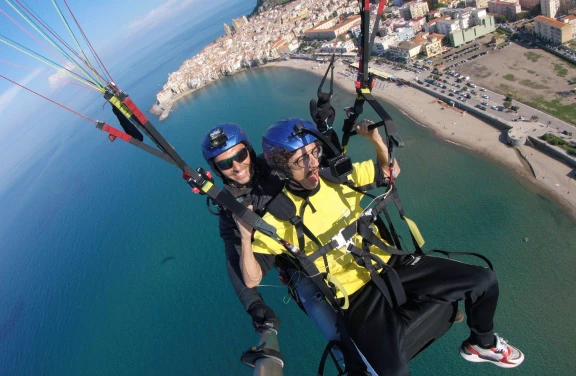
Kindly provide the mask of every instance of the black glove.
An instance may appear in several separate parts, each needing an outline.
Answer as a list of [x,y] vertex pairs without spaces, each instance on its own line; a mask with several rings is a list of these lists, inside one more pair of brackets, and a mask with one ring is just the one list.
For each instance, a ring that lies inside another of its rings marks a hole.
[[276,315],[272,309],[263,303],[254,303],[248,311],[249,314],[252,318],[252,323],[254,327],[258,333],[265,329],[270,328],[278,330],[280,326],[280,319]]
[[321,132],[325,132],[328,128],[332,126],[336,115],[335,110],[331,105],[329,101],[320,101],[316,102],[313,98],[310,102],[310,113],[311,117],[317,126],[317,129]]

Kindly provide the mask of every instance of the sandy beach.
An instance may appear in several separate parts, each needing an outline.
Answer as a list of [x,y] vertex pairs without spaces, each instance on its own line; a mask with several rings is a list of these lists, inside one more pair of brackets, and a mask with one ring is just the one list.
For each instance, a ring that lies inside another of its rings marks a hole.
[[[377,98],[395,106],[421,125],[429,128],[440,138],[489,157],[514,171],[525,184],[534,184],[546,192],[549,198],[558,202],[576,219],[576,181],[573,177],[573,168],[547,155],[532,147],[526,145],[515,148],[510,147],[505,143],[506,137],[502,131],[479,119],[469,114],[463,114],[453,108],[443,106],[435,101],[433,97],[418,90],[407,86],[399,87],[392,82],[377,81],[374,88],[373,93]],[[320,65],[315,61],[295,60],[290,60],[270,63],[263,67],[274,66],[305,70],[320,76],[324,75],[327,64]],[[354,94],[353,75],[347,77],[337,72],[343,72],[347,70],[347,66],[337,63],[334,71],[335,82],[349,92]],[[533,171],[523,159],[520,154],[531,164]]]

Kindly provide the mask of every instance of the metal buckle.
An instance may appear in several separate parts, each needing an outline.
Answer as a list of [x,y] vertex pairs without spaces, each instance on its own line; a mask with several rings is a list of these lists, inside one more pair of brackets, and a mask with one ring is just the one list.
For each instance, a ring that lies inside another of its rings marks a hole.
[[341,229],[338,233],[338,234],[333,237],[332,240],[336,242],[338,244],[333,248],[339,249],[347,245],[348,241],[345,238],[343,234],[343,230],[345,229]]

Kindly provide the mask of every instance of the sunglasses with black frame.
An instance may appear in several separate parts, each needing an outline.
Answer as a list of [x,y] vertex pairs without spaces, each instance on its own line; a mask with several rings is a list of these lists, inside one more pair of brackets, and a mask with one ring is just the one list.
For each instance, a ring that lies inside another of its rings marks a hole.
[[217,162],[215,162],[215,165],[222,171],[230,169],[233,167],[233,162],[235,161],[239,163],[240,163],[244,162],[247,158],[249,154],[248,149],[245,147],[241,149],[241,150],[231,157]]

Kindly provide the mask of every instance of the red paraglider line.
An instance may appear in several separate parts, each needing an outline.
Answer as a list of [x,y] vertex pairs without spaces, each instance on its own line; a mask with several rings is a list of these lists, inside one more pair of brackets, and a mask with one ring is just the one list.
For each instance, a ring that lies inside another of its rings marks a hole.
[[0,63],[4,63],[7,64],[23,69],[41,74],[48,77],[52,77],[52,78],[66,82],[80,87],[95,91],[99,93],[100,93],[100,91],[91,87],[84,85],[58,77],[57,76],[48,74],[38,70],[26,67],[6,61],[0,59]]
[[96,124],[96,120],[91,119],[67,107],[43,95],[20,84],[0,74],[0,77],[20,87],[41,97],[65,109],[79,116]]

